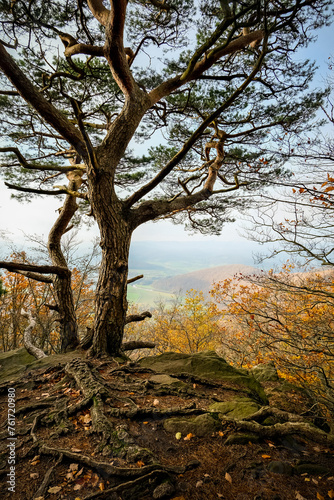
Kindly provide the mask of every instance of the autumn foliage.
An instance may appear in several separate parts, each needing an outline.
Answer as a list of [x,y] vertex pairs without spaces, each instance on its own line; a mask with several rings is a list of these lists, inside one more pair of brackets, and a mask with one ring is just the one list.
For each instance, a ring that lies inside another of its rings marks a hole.
[[248,277],[241,275],[215,284],[211,292],[212,300],[205,299],[203,293],[195,290],[188,291],[184,299],[180,298],[171,303],[160,303],[153,313],[153,318],[137,324],[127,325],[126,339],[151,341],[156,344],[155,352],[171,351],[189,353],[207,350],[216,350],[229,362],[237,367],[248,369],[261,363],[274,362],[280,376],[288,382],[303,388],[315,405],[318,412],[328,421],[332,420],[331,416],[334,412],[334,322],[333,318],[334,296],[334,272],[329,269],[323,271],[297,272],[292,264],[286,263],[280,272],[264,272]]
[[[55,305],[52,287],[47,283],[38,282],[18,273],[12,273],[7,271],[2,274],[2,285],[6,293],[0,295],[0,351],[7,351],[18,348],[23,346],[23,336],[28,320],[24,314],[24,310],[31,312],[36,321],[36,327],[33,333],[33,343],[48,353],[58,352],[60,344],[59,331],[59,322],[57,312],[51,307]],[[80,332],[84,335],[86,326],[91,326],[93,310],[93,290],[92,285],[84,274],[80,273],[75,267],[72,271],[72,287],[74,296],[76,313]],[[11,258],[21,262],[28,262],[24,252],[12,254]]]
[[334,413],[334,337],[333,333],[334,281],[334,274],[332,270],[304,273],[294,273],[292,264],[286,264],[280,273],[270,272],[251,277],[248,283],[240,278],[217,283],[211,293],[214,298],[222,308],[222,332],[221,339],[223,355],[237,366],[247,368],[260,363],[274,361],[280,375],[288,381],[303,387],[325,410],[327,417]]
[[140,324],[129,324],[126,331],[126,338],[153,341],[156,345],[156,352],[161,353],[167,351],[190,353],[214,349],[219,345],[220,333],[219,319],[220,315],[219,311],[214,303],[205,299],[202,292],[191,289],[186,294],[184,299],[178,297],[171,304],[160,302],[153,314],[152,320],[144,322]]

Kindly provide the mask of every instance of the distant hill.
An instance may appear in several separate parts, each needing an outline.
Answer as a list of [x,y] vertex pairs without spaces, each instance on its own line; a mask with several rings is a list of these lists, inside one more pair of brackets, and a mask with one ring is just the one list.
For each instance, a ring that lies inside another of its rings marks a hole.
[[[150,270],[164,270],[168,277],[183,273],[199,270],[204,268],[234,264],[238,263],[250,266],[254,265],[254,254],[259,253],[263,248],[258,243],[246,240],[241,241],[195,241],[191,240],[187,241],[134,241],[130,247],[129,269],[141,271]],[[161,278],[166,276],[156,276]]]
[[192,288],[198,290],[202,290],[206,295],[212,287],[212,283],[224,280],[225,279],[230,278],[239,273],[247,275],[259,273],[260,271],[254,267],[241,264],[232,264],[230,265],[226,265],[203,269],[183,274],[177,275],[173,277],[160,279],[155,280],[151,285],[155,290],[172,293],[184,292]]

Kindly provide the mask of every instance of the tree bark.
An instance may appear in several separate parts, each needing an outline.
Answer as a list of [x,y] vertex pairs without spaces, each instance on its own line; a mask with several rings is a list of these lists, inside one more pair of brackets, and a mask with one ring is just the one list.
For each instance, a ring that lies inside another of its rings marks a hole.
[[24,345],[29,354],[33,355],[36,359],[41,359],[45,357],[46,357],[46,354],[42,351],[44,350],[40,349],[33,344],[31,336],[32,331],[36,324],[36,322],[32,316],[31,311],[27,312],[23,310],[22,311],[22,315],[28,317],[29,321],[29,323],[24,333]]
[[[69,271],[64,275],[54,275],[53,284],[57,304],[57,308],[60,317],[61,333],[61,352],[65,352],[74,349],[79,345],[78,328],[71,285],[71,272]],[[58,266],[68,269],[66,260],[61,249],[61,238],[66,230],[77,208],[76,199],[73,195],[67,195],[59,216],[52,228],[49,235],[48,242],[48,247],[49,255],[54,266]],[[75,191],[79,188],[80,181],[76,180],[69,182],[69,189]]]
[[102,250],[102,257],[95,297],[95,311],[93,343],[89,355],[107,354],[113,356],[118,355],[121,347],[126,320],[127,306],[127,294],[128,260],[132,230],[128,215],[123,203],[117,198],[112,185],[108,180],[108,173],[102,176],[100,172],[99,179],[95,184],[95,188],[93,192],[93,209],[100,229],[101,239],[100,245]]
[[143,116],[150,105],[149,100],[145,92],[136,87],[133,91],[133,95],[127,98],[123,109],[111,126],[102,145],[95,150],[96,168],[88,167],[89,198],[100,232],[100,244],[102,251],[102,257],[95,297],[95,311],[93,343],[89,353],[93,356],[103,354],[114,356],[118,355],[121,347],[126,321],[127,305],[127,288],[129,251],[132,233],[136,226],[130,208],[118,198],[114,188],[114,178],[116,169]]

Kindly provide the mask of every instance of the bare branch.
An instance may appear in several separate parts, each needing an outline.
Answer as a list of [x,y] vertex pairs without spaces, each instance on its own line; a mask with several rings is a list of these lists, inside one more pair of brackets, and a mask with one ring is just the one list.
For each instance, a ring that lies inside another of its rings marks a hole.
[[151,342],[139,341],[130,341],[128,342],[123,343],[121,347],[123,351],[127,351],[131,350],[147,348],[153,348],[157,345]]
[[33,272],[21,271],[16,269],[16,270],[12,271],[18,274],[22,275],[30,279],[32,279],[39,282],[49,283],[49,284],[53,283],[53,282],[52,278],[48,277],[38,273]]
[[[265,37],[263,45],[263,49],[251,73],[234,93],[219,107],[208,117],[203,122],[184,144],[180,150],[165,166],[154,178],[136,192],[131,195],[126,201],[127,206],[131,207],[133,205],[157,186],[173,169],[185,156],[200,137],[206,128],[225,110],[229,107],[250,84],[260,69],[261,65],[266,53],[267,47],[267,37]],[[204,194],[204,199],[208,197],[209,190]]]
[[88,45],[83,43],[76,43],[75,45],[71,45],[66,47],[64,53],[65,57],[70,57],[74,55],[81,54],[89,55],[99,57],[104,57],[104,51],[103,47],[96,46],[92,45]]
[[89,200],[88,193],[80,193],[80,192],[68,189],[66,186],[53,186],[56,188],[73,197],[74,197],[86,200],[85,201]]
[[70,100],[77,120],[78,121],[78,125],[85,143],[87,154],[89,158],[90,162],[90,166],[95,175],[98,169],[98,164],[95,153],[94,149],[91,142],[88,134],[85,129],[82,119],[82,112],[80,106],[76,100],[71,98]]
[[43,274],[55,274],[61,276],[67,276],[72,273],[66,268],[61,266],[41,265],[29,264],[18,262],[12,262],[0,261],[0,268],[4,268],[11,272],[21,272],[19,271],[35,272]]
[[25,187],[12,184],[6,182],[4,183],[9,189],[13,189],[18,191],[36,194],[45,195],[53,195],[53,196],[61,194],[68,194],[67,190],[66,189],[54,190],[46,190],[30,188]]
[[104,48],[104,52],[115,80],[124,95],[128,96],[133,95],[134,91],[138,88],[134,80],[128,64],[127,57],[123,42],[123,38],[127,1],[125,0],[110,0],[111,7],[111,11],[106,33],[106,40]]
[[20,95],[18,91],[11,90],[5,91],[7,90],[0,90],[0,95],[17,96],[19,96]]
[[202,74],[213,66],[213,64],[226,55],[232,54],[240,50],[241,50],[255,41],[260,41],[265,38],[265,34],[263,30],[258,30],[245,36],[241,36],[227,44],[213,50],[207,54],[199,61],[193,64],[189,63],[187,70],[181,75],[179,75],[163,83],[154,89],[149,93],[152,103],[152,105],[160,100],[164,96],[169,94],[179,88],[187,82],[198,79]]
[[139,275],[137,276],[127,280],[127,284],[129,284],[143,278],[145,276],[143,275]]
[[126,324],[133,322],[137,322],[142,321],[147,318],[151,318],[152,316],[152,315],[149,311],[145,311],[145,312],[138,314],[128,315],[126,318]]

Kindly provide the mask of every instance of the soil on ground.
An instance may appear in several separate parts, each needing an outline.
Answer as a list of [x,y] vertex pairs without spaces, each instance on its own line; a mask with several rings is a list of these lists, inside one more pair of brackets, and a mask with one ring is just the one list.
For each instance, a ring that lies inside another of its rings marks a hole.
[[[293,388],[282,388],[281,380],[261,382],[270,403],[264,402],[246,387],[221,379],[206,378],[186,372],[156,378],[160,373],[139,363],[110,360],[87,360],[82,352],[78,358],[51,363],[47,366],[28,367],[20,376],[2,382],[0,386],[1,429],[0,438],[0,498],[15,500],[73,500],[104,499],[144,500],[157,499],[192,500],[304,500],[334,498],[334,441],[324,439],[326,426],[318,421],[311,404],[303,393]],[[255,422],[209,410],[214,403],[231,401],[237,399],[244,401],[251,398],[261,407],[272,407],[298,416],[312,428],[320,430],[321,439],[302,432],[275,434],[269,439],[265,430],[279,422],[272,417],[259,423],[263,432],[244,431],[240,421]],[[192,432],[194,421],[205,414],[211,426],[201,425]],[[188,421],[190,430],[176,419]]]

